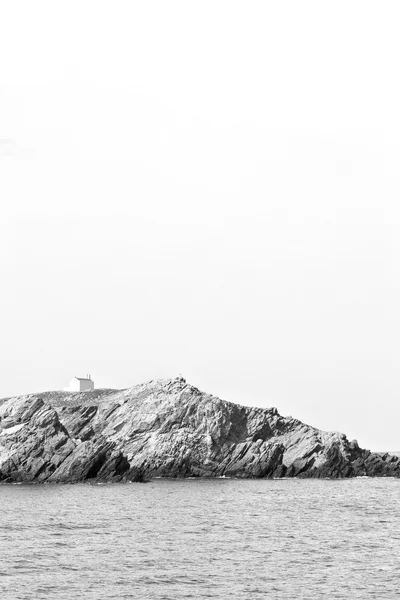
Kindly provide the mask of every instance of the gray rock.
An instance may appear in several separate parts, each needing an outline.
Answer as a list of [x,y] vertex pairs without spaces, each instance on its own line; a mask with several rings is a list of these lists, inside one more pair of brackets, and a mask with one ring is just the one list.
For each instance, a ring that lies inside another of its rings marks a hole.
[[201,392],[181,378],[169,380],[156,380],[125,390],[96,390],[83,393],[48,392],[40,394],[0,400],[0,482],[17,482],[142,481],[153,476],[176,477],[232,476],[247,478],[307,477],[400,476],[400,458],[389,454],[379,454],[360,449],[356,441],[348,441],[344,434],[321,431],[290,417],[282,417],[275,408],[265,409],[237,405]]

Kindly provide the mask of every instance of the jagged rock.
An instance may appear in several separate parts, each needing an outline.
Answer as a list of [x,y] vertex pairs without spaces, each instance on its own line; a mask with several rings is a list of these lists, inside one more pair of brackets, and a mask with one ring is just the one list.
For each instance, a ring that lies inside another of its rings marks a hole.
[[75,445],[64,426],[60,423],[57,412],[38,397],[28,396],[8,401],[0,406],[0,480],[13,481],[45,481],[57,468],[75,449]]
[[360,449],[356,441],[349,442],[344,434],[319,431],[291,417],[282,417],[275,408],[264,409],[237,405],[201,392],[181,378],[169,380],[156,380],[125,390],[96,390],[83,393],[50,392],[0,401],[0,481],[17,482],[139,481],[155,476],[174,477],[230,476],[250,478],[305,477],[400,476],[400,458],[387,454],[379,454]]

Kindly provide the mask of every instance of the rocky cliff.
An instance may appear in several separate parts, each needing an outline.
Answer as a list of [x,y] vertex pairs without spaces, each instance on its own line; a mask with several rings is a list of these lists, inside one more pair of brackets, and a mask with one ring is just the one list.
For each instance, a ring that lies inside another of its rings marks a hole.
[[349,442],[344,434],[323,432],[290,417],[282,417],[275,408],[265,409],[237,405],[201,392],[181,378],[169,380],[157,380],[125,390],[97,390],[82,393],[52,392],[0,400],[0,482],[74,482],[90,480],[105,481],[138,481],[155,476],[174,477],[229,476],[250,478],[307,477],[400,476],[400,458],[386,454],[375,454],[359,448],[356,441]]

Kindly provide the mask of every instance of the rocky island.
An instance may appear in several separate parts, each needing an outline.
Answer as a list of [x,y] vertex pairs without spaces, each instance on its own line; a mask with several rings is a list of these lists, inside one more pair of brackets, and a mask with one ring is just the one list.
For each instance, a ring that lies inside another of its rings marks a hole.
[[142,481],[152,477],[215,477],[270,478],[291,477],[338,478],[360,476],[400,476],[400,458],[389,454],[372,453],[359,447],[356,441],[349,441],[344,434],[319,430],[290,417],[282,417],[275,408],[262,409],[234,404],[202,392],[181,378],[163,380],[156,380],[124,390],[95,390],[77,393],[63,392],[49,392],[0,400],[0,482],[67,483],[86,481]]

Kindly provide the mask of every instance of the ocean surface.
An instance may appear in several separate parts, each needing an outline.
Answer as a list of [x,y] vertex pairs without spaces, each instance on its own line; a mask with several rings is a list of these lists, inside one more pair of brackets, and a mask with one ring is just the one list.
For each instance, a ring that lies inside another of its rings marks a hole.
[[67,485],[0,485],[0,596],[1,600],[74,599],[197,599],[206,598],[235,600],[280,599],[367,599],[387,600],[400,598],[400,479],[363,479],[347,480],[237,480],[233,479],[201,480],[155,480],[147,484]]

